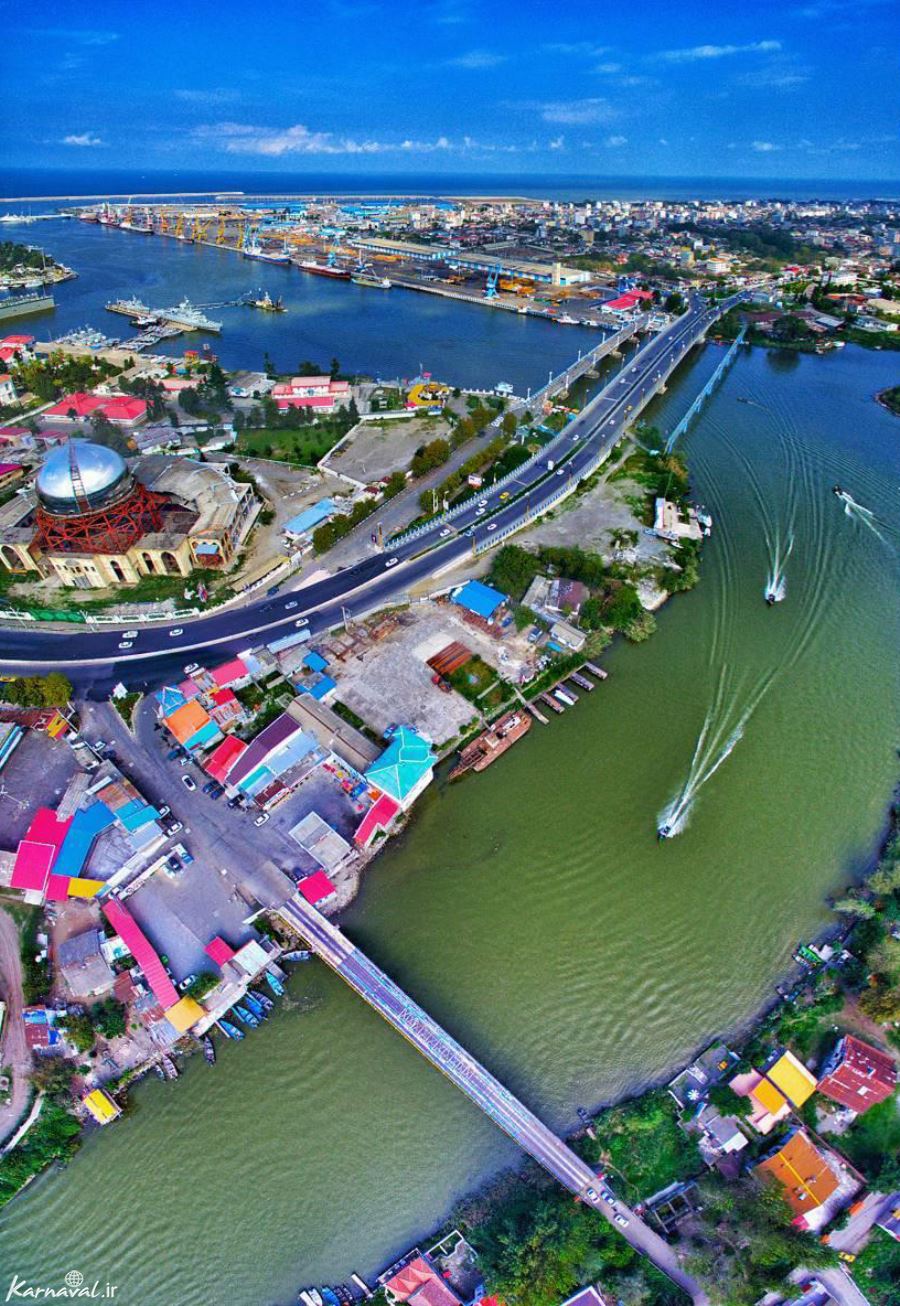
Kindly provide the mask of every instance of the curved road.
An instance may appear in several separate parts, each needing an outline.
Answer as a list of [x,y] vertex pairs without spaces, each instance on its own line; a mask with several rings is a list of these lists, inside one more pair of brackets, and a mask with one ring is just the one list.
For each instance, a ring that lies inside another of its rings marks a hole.
[[104,691],[115,681],[141,688],[177,671],[210,648],[229,655],[289,633],[292,627],[308,624],[313,635],[339,624],[345,611],[369,612],[406,591],[410,585],[505,537],[543,509],[595,468],[691,349],[701,339],[712,322],[742,297],[735,296],[712,309],[698,296],[693,296],[688,311],[668,328],[642,346],[617,376],[546,446],[536,464],[522,469],[514,484],[515,499],[501,500],[502,486],[484,491],[413,539],[399,538],[396,545],[302,589],[266,597],[252,605],[186,621],[183,627],[143,626],[128,649],[122,649],[121,629],[50,631],[28,621],[1,631],[2,663],[20,670],[44,671],[52,667],[63,668],[82,690]]

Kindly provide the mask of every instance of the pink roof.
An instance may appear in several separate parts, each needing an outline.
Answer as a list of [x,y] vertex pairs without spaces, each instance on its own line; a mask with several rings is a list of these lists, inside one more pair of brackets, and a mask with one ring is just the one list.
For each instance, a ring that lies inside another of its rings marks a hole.
[[298,407],[302,406],[317,407],[334,406],[335,396],[330,394],[306,395],[290,395],[277,397],[276,402],[279,408],[294,406]]
[[68,892],[70,880],[70,876],[51,873],[49,877],[45,893],[47,901],[65,901],[68,897]]
[[215,936],[205,948],[206,953],[217,965],[222,966],[233,958],[235,952],[221,936]]
[[139,965],[151,989],[165,1011],[179,1001],[178,993],[155,949],[143,932],[135,919],[123,905],[110,897],[103,904],[104,913]]
[[22,465],[15,463],[0,463],[0,476],[19,471],[22,471]]
[[35,337],[30,335],[13,334],[3,337],[0,343],[4,346],[26,346],[34,343]]
[[389,1279],[384,1282],[385,1289],[402,1301],[406,1300],[409,1295],[423,1284],[435,1278],[435,1271],[422,1256],[418,1256],[412,1260]]
[[103,414],[111,421],[133,421],[146,415],[147,409],[147,401],[138,397],[118,396],[103,405]]
[[354,841],[364,847],[368,846],[378,829],[386,830],[400,809],[399,804],[387,794],[382,793],[365,815],[354,835]]
[[247,748],[247,743],[231,735],[223,740],[205,761],[204,768],[208,774],[220,781],[224,781],[228,773],[235,762]]
[[48,808],[39,808],[33,818],[25,836],[19,844],[10,882],[11,887],[27,890],[44,891],[54,861],[72,821],[72,817],[62,821],[58,820],[54,811]]
[[12,380],[10,373],[4,373],[0,375],[0,383]]
[[71,410],[75,410],[76,416],[85,416],[95,411],[104,404],[104,400],[100,397],[83,392],[76,392],[60,399],[56,404],[45,410],[43,417],[66,417]]
[[0,348],[0,360],[7,363],[18,357],[18,350],[12,346],[4,346]]
[[215,705],[220,706],[238,702],[237,697],[233,690],[227,687],[218,689],[211,694],[211,700]]
[[308,902],[314,905],[337,892],[335,886],[323,870],[318,870],[297,883],[300,892]]
[[247,675],[247,667],[241,658],[235,658],[215,668],[210,673],[218,686],[226,686]]

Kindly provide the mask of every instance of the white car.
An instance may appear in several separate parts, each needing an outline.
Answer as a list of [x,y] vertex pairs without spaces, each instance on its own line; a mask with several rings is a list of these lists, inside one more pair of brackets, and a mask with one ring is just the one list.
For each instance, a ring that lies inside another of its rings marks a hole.
[[118,648],[123,650],[133,648],[133,641],[129,640],[125,640],[118,643]]
[[261,826],[266,823],[269,819],[269,813],[264,812],[257,816],[254,820],[254,826]]
[[301,628],[309,625],[309,621],[308,618],[302,617],[295,621],[295,628]]
[[295,601],[288,602],[285,606],[286,611],[294,610],[298,605],[298,601],[294,600]]
[[564,476],[565,474],[565,469],[561,468],[557,470],[556,475],[559,476]]
[[196,790],[196,783],[190,775],[184,774],[181,778],[182,782],[188,790]]
[[178,627],[170,630],[168,635],[171,637],[175,637],[179,636],[183,634],[183,628]]
[[123,633],[123,639],[132,640],[136,639],[140,633],[136,630],[130,630]]
[[158,808],[158,814],[162,817],[170,815],[171,809],[169,805],[164,805]]
[[485,515],[486,511],[485,507],[480,507],[476,509],[476,516],[480,517]]
[[195,662],[186,665],[183,669],[185,675],[189,676],[200,669],[200,664]]
[[487,532],[494,532],[497,528],[497,523],[492,523],[487,526]]
[[629,1224],[629,1219],[619,1213],[615,1213],[612,1217],[615,1223],[622,1228],[626,1228]]
[[398,557],[392,557],[387,560],[385,564],[385,568],[388,569],[398,565],[400,561]]
[[485,499],[483,499],[478,502],[478,507],[483,509],[488,506],[488,501]]
[[440,539],[446,538],[452,534],[453,532],[452,528],[448,526],[441,530],[439,534]]

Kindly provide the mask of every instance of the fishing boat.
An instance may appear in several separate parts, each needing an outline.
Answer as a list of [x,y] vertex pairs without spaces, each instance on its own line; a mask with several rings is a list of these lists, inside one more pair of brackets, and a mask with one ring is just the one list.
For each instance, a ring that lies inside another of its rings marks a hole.
[[285,990],[283,985],[279,979],[270,971],[265,971],[265,977],[273,993],[278,997],[283,996]]
[[211,1065],[215,1065],[216,1059],[215,1046],[211,1037],[208,1034],[201,1039],[201,1045],[206,1062]]
[[169,1056],[164,1054],[160,1059],[162,1068],[167,1079],[172,1080],[177,1079],[179,1074],[178,1070],[173,1060]]
[[217,1023],[219,1027],[226,1037],[233,1040],[240,1040],[245,1037],[244,1032],[238,1027],[226,1019],[222,1018]]
[[249,990],[245,995],[243,1001],[250,1011],[261,1020],[265,1019],[268,1013],[261,1003]]
[[357,272],[350,277],[354,284],[366,287],[384,289],[391,289],[392,283],[388,277],[379,277],[371,273],[365,272]]
[[311,959],[313,955],[311,951],[301,949],[283,953],[281,960],[291,963],[305,962]]
[[568,314],[564,314],[555,319],[558,324],[569,325],[579,325],[578,319]]
[[285,306],[281,297],[272,299],[267,290],[264,294],[248,301],[250,306],[267,312],[282,313],[286,311]]
[[251,1028],[257,1028],[260,1022],[258,1017],[250,1010],[240,1005],[236,1005],[231,1009],[237,1017],[245,1024]]
[[253,990],[253,998],[262,1006],[267,1013],[274,1009],[274,1003],[266,994]]

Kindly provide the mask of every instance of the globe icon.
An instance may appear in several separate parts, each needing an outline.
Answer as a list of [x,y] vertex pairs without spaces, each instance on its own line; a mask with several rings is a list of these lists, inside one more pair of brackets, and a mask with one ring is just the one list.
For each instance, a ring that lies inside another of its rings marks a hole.
[[82,1273],[76,1270],[71,1270],[65,1276],[65,1284],[73,1290],[81,1287],[84,1281],[84,1277]]

